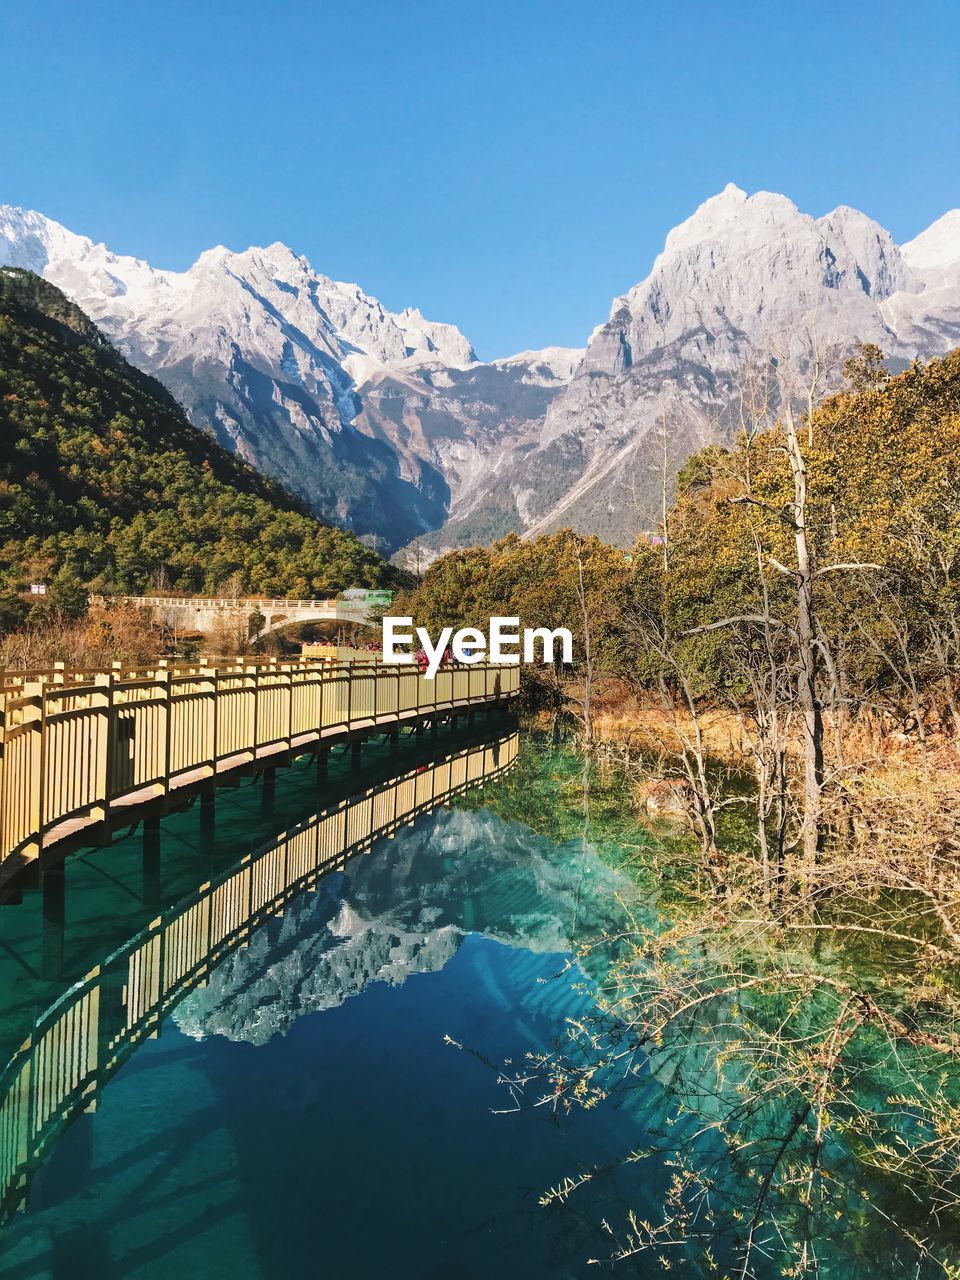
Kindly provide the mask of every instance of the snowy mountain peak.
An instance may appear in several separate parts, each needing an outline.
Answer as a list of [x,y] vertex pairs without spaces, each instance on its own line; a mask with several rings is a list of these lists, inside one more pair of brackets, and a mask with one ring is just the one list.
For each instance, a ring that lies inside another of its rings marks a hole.
[[494,361],[495,366],[506,368],[512,366],[527,365],[531,372],[545,371],[553,378],[563,381],[569,380],[583,361],[586,348],[573,348],[552,346],[537,350],[530,350],[518,353],[513,356]]
[[[60,224],[37,212],[10,205],[0,205],[0,260],[41,273],[51,258],[68,257],[77,258],[86,256],[97,247],[90,239],[73,233]],[[23,260],[13,263],[11,256],[15,254]],[[98,247],[106,254],[105,246]]]
[[838,246],[842,246],[844,252],[859,274],[860,284],[874,299],[882,301],[901,289],[908,289],[916,284],[889,232],[878,223],[861,212],[848,206],[840,206],[816,221],[816,225],[823,236],[825,245],[836,259]]
[[470,343],[456,326],[446,323],[428,321],[418,309],[407,308],[395,318],[404,336],[408,358],[434,360],[451,368],[465,368],[478,360]]
[[233,256],[228,248],[221,244],[215,246],[203,251],[198,257],[192,269],[218,265],[222,263],[224,259]]
[[920,273],[935,272],[957,266],[960,261],[960,209],[954,209],[947,212],[922,233],[901,247],[901,255],[911,268]]
[[770,344],[786,335],[803,343],[802,331],[816,325],[813,315],[855,340],[876,342],[888,351],[897,345],[879,306],[901,292],[917,293],[924,287],[884,227],[856,209],[843,205],[817,220],[784,196],[762,191],[750,196],[732,183],[671,232],[648,277],[612,303],[609,321],[593,332],[584,367],[616,375],[686,335],[700,334],[700,347],[712,335],[711,367],[719,359],[732,370],[741,360],[745,342]]
[[[948,214],[901,251],[887,230],[863,213],[843,204],[819,219],[801,211],[787,197],[763,191],[750,196],[731,183],[671,232],[648,277],[612,303],[609,319],[593,332],[582,366],[547,411],[538,453],[529,456],[513,478],[518,509],[530,534],[572,523],[600,532],[616,529],[622,539],[650,482],[649,433],[668,419],[676,457],[723,436],[736,421],[737,388],[745,370],[775,354],[799,370],[807,366],[814,346],[843,354],[863,343],[876,343],[893,366],[943,353],[960,344],[960,213]],[[529,495],[552,459],[566,471],[549,479],[560,500],[540,509]]]
[[[352,356],[365,375],[382,366],[388,369],[430,360],[462,369],[477,360],[470,343],[455,326],[429,321],[415,308],[395,315],[355,284],[335,281],[314,271],[308,260],[280,241],[235,252],[220,244],[201,253],[187,272],[159,270],[138,259],[118,255],[36,212],[0,205],[0,261],[34,270],[65,290],[104,328],[118,336],[135,312],[138,318],[138,350],[158,352],[157,331],[164,330],[168,358],[202,358],[193,338],[198,324],[215,319],[221,327],[235,324],[260,330],[256,346],[268,356],[294,339],[285,329],[292,324],[310,350],[341,363]],[[171,326],[189,319],[189,347],[181,350]],[[319,381],[325,381],[328,372],[319,367],[312,372]],[[258,302],[259,314],[250,309]]]
[[723,191],[702,203],[693,214],[668,234],[662,256],[671,256],[705,242],[726,241],[745,233],[749,235],[768,234],[801,217],[795,205],[784,196],[767,192],[759,192],[751,196],[733,183],[728,183]]
[[664,252],[671,253],[715,234],[717,229],[730,220],[748,199],[747,193],[731,182],[719,193],[700,204],[693,214],[673,228],[667,235]]

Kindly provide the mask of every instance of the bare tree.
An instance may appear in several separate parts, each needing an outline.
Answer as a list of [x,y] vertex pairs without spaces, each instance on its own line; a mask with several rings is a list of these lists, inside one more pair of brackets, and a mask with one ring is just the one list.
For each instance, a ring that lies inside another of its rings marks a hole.
[[592,691],[594,671],[594,660],[591,633],[591,621],[584,581],[582,546],[578,543],[576,550],[577,578],[576,583],[576,591],[582,626],[584,651],[584,673],[583,696],[584,739],[587,746],[593,745],[592,709]]

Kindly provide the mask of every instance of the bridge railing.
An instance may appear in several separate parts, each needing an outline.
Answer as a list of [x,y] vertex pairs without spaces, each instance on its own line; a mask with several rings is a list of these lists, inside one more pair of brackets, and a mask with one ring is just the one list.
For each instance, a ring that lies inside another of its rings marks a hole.
[[[118,596],[109,598],[111,603],[128,604],[146,608],[207,608],[241,610],[265,609],[276,610],[289,608],[318,610],[355,607],[363,608],[363,602],[336,598],[320,599],[298,599],[255,597],[238,598],[177,596]],[[107,603],[108,597],[92,597],[95,603]]]
[[415,667],[365,663],[341,665],[303,660],[296,662],[235,663],[224,667],[197,665],[127,671],[34,673],[0,689],[0,872],[38,858],[43,849],[122,808],[152,801],[189,782],[196,782],[284,750],[307,747],[352,731],[394,726],[424,716],[509,698],[519,689],[519,667],[476,666],[444,669],[429,681]]
[[465,748],[370,788],[302,821],[169,909],[74,986],[37,1020],[33,1033],[0,1073],[0,1221],[25,1200],[30,1175],[72,1119],[90,1106],[113,1073],[144,1039],[157,1032],[165,1016],[186,992],[204,981],[221,960],[244,943],[257,928],[332,869],[445,802],[512,769],[518,754],[518,736],[513,732],[494,741]]

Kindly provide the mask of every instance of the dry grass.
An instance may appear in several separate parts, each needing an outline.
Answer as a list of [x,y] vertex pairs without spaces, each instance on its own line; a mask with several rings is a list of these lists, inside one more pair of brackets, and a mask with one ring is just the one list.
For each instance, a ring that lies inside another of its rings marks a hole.
[[[620,744],[641,752],[676,749],[682,734],[689,734],[692,727],[689,716],[681,708],[665,707],[656,693],[641,694],[614,676],[598,682],[594,697],[593,726],[597,741]],[[700,718],[707,753],[735,767],[744,767],[749,761],[748,743],[741,723],[733,713],[721,707],[704,711]]]
[[163,629],[152,621],[148,612],[131,605],[106,608],[92,608],[84,617],[73,619],[53,611],[41,620],[24,626],[0,638],[0,668],[11,671],[51,669],[58,661],[70,668],[105,668],[115,661],[136,665],[154,662],[163,654],[167,637]]
[[[838,829],[846,829],[858,844],[883,842],[890,852],[960,846],[960,741],[945,731],[937,714],[930,714],[924,742],[899,730],[890,718],[878,713],[867,713],[839,724],[828,723],[826,750],[829,814]],[[597,742],[634,756],[652,759],[675,752],[682,736],[691,737],[693,727],[689,714],[679,707],[664,707],[658,696],[639,694],[622,681],[607,677],[595,690],[593,722]],[[716,708],[702,712],[700,726],[707,753],[735,770],[749,771],[752,767],[749,738],[737,714],[732,709]],[[655,771],[638,788],[634,802],[641,811],[650,801],[665,815],[677,806],[659,784]],[[792,743],[792,753],[799,759],[801,743]]]

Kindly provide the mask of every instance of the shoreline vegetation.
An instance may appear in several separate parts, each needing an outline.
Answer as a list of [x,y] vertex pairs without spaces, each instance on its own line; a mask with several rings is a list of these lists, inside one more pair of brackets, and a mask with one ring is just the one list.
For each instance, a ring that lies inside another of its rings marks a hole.
[[[622,938],[600,985],[597,1016],[570,1029],[570,1042],[511,1077],[526,1099],[555,1107],[594,1106],[651,1075],[677,1081],[680,1112],[652,1149],[623,1158],[669,1160],[676,1173],[658,1220],[610,1222],[608,1263],[648,1254],[667,1269],[685,1264],[730,1276],[901,1275],[956,1277],[960,1271],[960,719],[957,700],[960,618],[956,581],[960,535],[960,352],[890,377],[874,348],[845,366],[846,389],[817,406],[814,368],[805,405],[774,360],[743,380],[740,436],[731,447],[709,447],[684,465],[656,538],[640,539],[631,557],[569,531],[450,554],[430,567],[415,595],[396,606],[431,628],[495,611],[574,630],[577,670],[527,677],[526,706],[557,738],[571,730],[592,767],[614,769],[626,804],[680,820],[687,838],[663,841],[646,855],[664,916]],[[573,1170],[542,1202],[570,1201],[593,1175]],[[613,940],[586,943],[580,959]]]
[[[529,752],[503,790],[476,801],[573,846],[577,841],[631,875],[640,895],[625,931],[581,938],[573,958],[554,980],[577,985],[589,974],[596,1010],[570,1023],[551,1053],[517,1050],[495,1068],[510,1108],[546,1107],[561,1117],[575,1109],[640,1105],[648,1138],[637,1148],[625,1128],[622,1156],[601,1168],[572,1165],[539,1194],[542,1208],[577,1212],[578,1195],[596,1196],[622,1166],[643,1165],[652,1186],[669,1173],[658,1216],[618,1209],[615,1185],[602,1227],[609,1246],[590,1261],[630,1269],[630,1258],[667,1272],[758,1278],[811,1275],[954,1277],[960,1248],[957,1159],[960,1142],[956,945],[881,865],[908,862],[884,841],[891,813],[876,813],[855,846],[825,855],[823,881],[807,900],[796,895],[772,908],[763,904],[745,809],[754,802],[739,756],[709,764],[719,792],[732,803],[719,820],[729,882],[719,894],[679,811],[646,805],[649,772],[605,737],[587,754],[556,738],[544,719],[533,733],[546,749],[546,764],[532,766]],[[553,779],[554,801],[536,808],[537,766]],[[660,744],[664,717],[655,711],[643,723],[646,744]],[[919,816],[910,806],[892,833]]]

